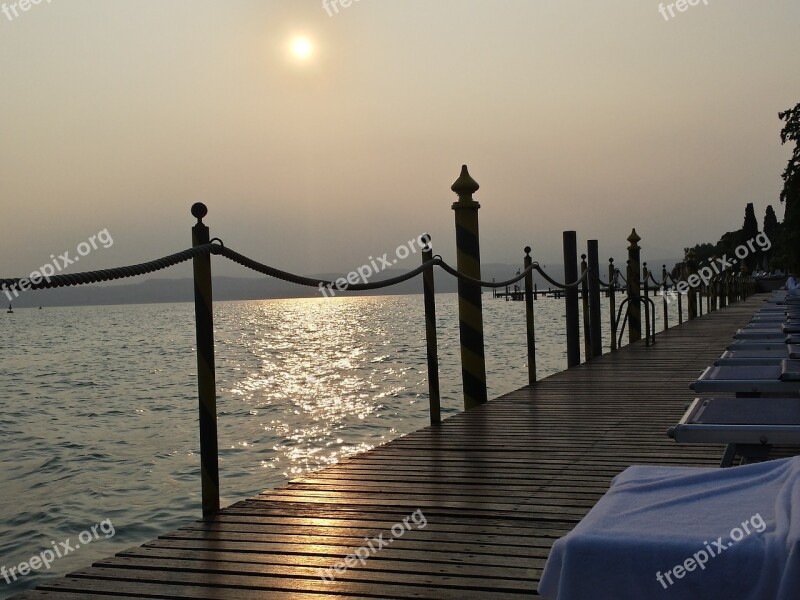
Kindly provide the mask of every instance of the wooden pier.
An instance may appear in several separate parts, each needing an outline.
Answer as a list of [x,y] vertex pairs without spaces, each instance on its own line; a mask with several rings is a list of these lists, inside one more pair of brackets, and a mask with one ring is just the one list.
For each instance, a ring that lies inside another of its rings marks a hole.
[[[688,386],[722,351],[736,329],[747,323],[764,298],[757,296],[660,333],[653,348],[637,343],[450,418],[437,427],[429,427],[228,508],[206,521],[199,521],[17,597],[32,600],[80,600],[109,597],[229,600],[350,598],[515,599],[533,596],[553,540],[567,533],[601,497],[615,475],[631,464],[718,465],[723,447],[677,446],[664,432],[679,419],[693,395]],[[335,571],[326,571],[381,534],[387,545],[365,560]],[[428,524],[423,528],[413,524],[393,540],[392,528],[420,510]],[[333,573],[333,581],[324,581],[319,574]]]

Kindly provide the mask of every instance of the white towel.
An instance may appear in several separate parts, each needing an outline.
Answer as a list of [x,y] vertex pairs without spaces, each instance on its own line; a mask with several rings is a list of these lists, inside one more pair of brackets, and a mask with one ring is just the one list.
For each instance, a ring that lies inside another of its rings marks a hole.
[[615,478],[610,489],[571,533],[555,542],[539,585],[539,594],[550,600],[612,600],[677,599],[800,600],[800,457],[725,469],[635,466],[629,468]]

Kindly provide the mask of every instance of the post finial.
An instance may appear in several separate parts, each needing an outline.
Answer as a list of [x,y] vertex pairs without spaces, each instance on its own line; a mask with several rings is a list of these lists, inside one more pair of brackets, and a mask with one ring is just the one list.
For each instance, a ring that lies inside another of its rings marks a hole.
[[191,213],[194,217],[198,219],[198,222],[202,222],[202,219],[208,214],[208,210],[205,204],[201,203],[202,202],[198,202],[193,204],[191,208]]
[[632,248],[633,247],[638,247],[638,242],[641,241],[641,237],[636,232],[635,228],[633,228],[631,233],[627,239],[630,243]]
[[524,248],[524,252],[526,256],[530,256],[532,249],[529,245]]
[[460,200],[471,200],[472,195],[479,190],[480,186],[469,174],[467,165],[463,165],[461,171],[459,178],[455,181],[451,187],[451,190],[457,194]]

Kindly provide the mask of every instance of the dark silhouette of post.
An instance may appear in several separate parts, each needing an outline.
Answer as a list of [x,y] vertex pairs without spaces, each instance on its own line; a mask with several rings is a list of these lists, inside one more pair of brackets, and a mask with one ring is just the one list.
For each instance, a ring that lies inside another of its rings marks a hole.
[[583,279],[581,285],[581,307],[583,327],[584,353],[586,363],[592,358],[590,317],[588,285],[588,267],[586,254],[581,254],[580,273]]
[[683,298],[684,294],[680,291],[679,287],[679,283],[684,280],[683,275],[685,271],[685,264],[681,264],[678,269],[680,278],[678,282],[672,282],[675,284],[674,288],[677,292],[678,306],[678,323],[679,325],[683,323]]
[[[213,318],[211,269],[209,253],[193,258],[198,378],[201,475],[203,517],[208,517],[220,510],[219,492],[218,443],[217,424]],[[208,244],[210,240],[209,228],[201,222],[209,210],[201,203],[195,203],[191,208],[191,213],[199,221],[192,229],[192,239],[193,247]]]
[[590,329],[592,357],[598,357],[602,355],[602,335],[601,312],[601,296],[599,280],[599,249],[598,240],[589,240],[587,244],[588,264],[590,274],[589,279],[589,293]]
[[610,323],[611,338],[610,345],[610,350],[614,352],[617,348],[617,327],[615,326],[616,312],[616,296],[617,274],[613,257],[609,258],[608,275],[609,288],[610,292],[609,299]]
[[629,343],[633,343],[641,339],[641,302],[640,273],[640,257],[641,249],[638,243],[641,239],[636,232],[634,228],[627,239],[630,244],[628,247],[628,307],[629,329]]
[[[473,408],[487,402],[487,397],[481,291],[479,286],[459,280],[458,285],[459,326],[461,347],[462,377],[465,409]],[[458,201],[453,203],[452,208],[455,212],[457,259],[457,269],[462,273],[474,279],[481,279],[478,211],[481,205],[473,199],[473,195],[481,187],[470,175],[465,164],[460,175],[451,188],[458,196]]]
[[[535,384],[536,379],[535,332],[534,307],[535,288],[533,284],[533,278],[532,271],[528,271],[525,276],[525,296],[526,318],[526,335],[528,359],[528,375],[529,385]],[[531,248],[527,245],[524,249],[525,254],[524,259],[524,268],[527,269],[532,266]]]
[[[578,291],[577,286],[574,285],[564,290],[566,316],[567,358],[568,368],[580,365],[580,337]],[[578,281],[577,249],[577,235],[575,231],[564,231],[563,238],[565,284],[570,285]]]
[[697,318],[698,314],[698,303],[697,284],[699,280],[697,273],[696,257],[694,249],[689,249],[686,255],[687,273],[687,283],[689,287],[687,297],[688,319],[693,320]]
[[665,263],[662,267],[662,299],[663,309],[664,331],[668,330],[669,326],[668,297],[667,299],[667,273],[666,266]]
[[[430,421],[433,426],[441,423],[439,369],[434,279],[433,265],[424,270],[423,277],[424,307],[425,312],[427,361],[428,371],[429,403]],[[422,251],[422,261],[424,265],[433,258],[432,248],[430,244],[431,236],[424,234],[425,245]]]

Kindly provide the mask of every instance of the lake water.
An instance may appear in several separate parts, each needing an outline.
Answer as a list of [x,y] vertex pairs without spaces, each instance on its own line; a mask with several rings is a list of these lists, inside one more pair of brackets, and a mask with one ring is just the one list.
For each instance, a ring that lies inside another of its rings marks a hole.
[[[8,582],[0,574],[0,599],[170,531],[200,516],[200,490],[193,304],[185,304],[25,309],[2,315],[0,379],[3,385],[0,460],[0,567],[11,568],[55,546],[68,553],[50,566]],[[224,506],[425,426],[429,423],[422,296],[386,296],[216,303],[215,316],[221,493]],[[487,368],[490,399],[527,384],[524,303],[499,301],[484,293]],[[462,411],[456,295],[436,296],[443,417]],[[566,368],[563,300],[541,299],[536,302],[537,367],[540,378]],[[671,323],[676,323],[676,303],[671,304]]]

